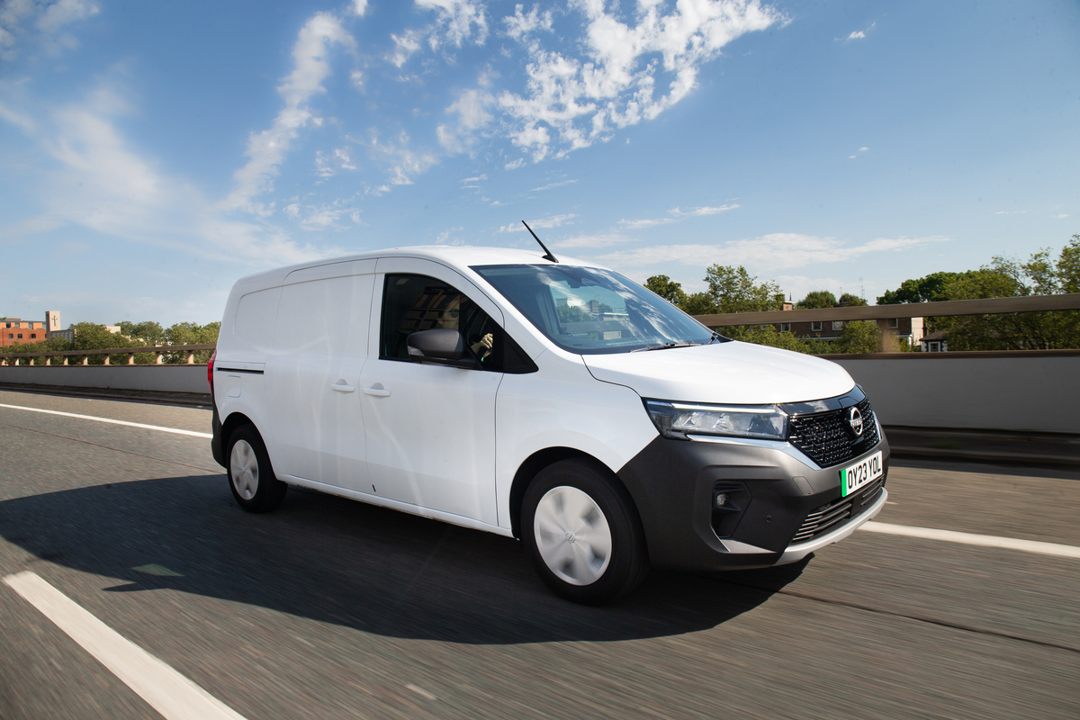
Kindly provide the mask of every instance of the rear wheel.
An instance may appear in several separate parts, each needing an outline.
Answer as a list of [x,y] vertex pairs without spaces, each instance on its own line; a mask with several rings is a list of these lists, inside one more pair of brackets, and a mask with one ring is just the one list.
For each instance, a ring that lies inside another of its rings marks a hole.
[[527,489],[524,499],[521,527],[527,553],[541,579],[556,593],[575,602],[597,605],[612,601],[629,592],[639,584],[648,571],[647,554],[639,519],[633,504],[626,492],[611,476],[584,460],[570,459],[552,465],[540,472]]
[[250,512],[265,512],[273,510],[281,504],[288,486],[276,478],[264,445],[256,429],[250,425],[246,425],[233,432],[229,439],[229,446],[227,454],[227,471],[233,496],[242,508]]

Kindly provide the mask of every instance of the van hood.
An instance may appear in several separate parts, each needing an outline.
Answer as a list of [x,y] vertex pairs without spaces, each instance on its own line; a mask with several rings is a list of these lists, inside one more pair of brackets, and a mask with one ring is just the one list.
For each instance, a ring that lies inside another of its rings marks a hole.
[[586,355],[582,356],[587,367],[597,380],[629,387],[645,398],[687,402],[739,404],[772,404],[810,401],[842,395],[854,388],[854,382],[848,373],[836,363],[800,353],[735,341],[723,343],[631,353]]

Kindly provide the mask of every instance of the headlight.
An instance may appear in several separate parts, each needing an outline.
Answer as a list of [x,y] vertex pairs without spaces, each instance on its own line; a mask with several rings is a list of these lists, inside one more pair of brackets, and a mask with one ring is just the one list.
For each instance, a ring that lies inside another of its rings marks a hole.
[[729,406],[680,403],[646,399],[645,406],[658,431],[665,437],[675,439],[688,439],[687,435],[733,436],[777,440],[785,440],[787,435],[787,414],[775,406]]

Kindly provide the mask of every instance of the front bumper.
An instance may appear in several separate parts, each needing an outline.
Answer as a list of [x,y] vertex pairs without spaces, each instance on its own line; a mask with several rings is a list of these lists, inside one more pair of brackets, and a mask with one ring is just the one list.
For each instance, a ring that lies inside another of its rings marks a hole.
[[[822,469],[789,443],[721,438],[708,443],[657,438],[617,473],[635,500],[645,531],[650,559],[655,566],[697,571],[756,568],[796,562],[822,547],[842,540],[881,511],[888,495],[884,487],[888,475],[889,446],[878,426],[880,442],[848,463]],[[880,451],[882,455],[882,477],[846,498],[841,497],[840,469]],[[730,507],[719,511],[715,506],[716,493],[723,492],[730,497]],[[819,531],[815,529],[814,518],[833,518]]]

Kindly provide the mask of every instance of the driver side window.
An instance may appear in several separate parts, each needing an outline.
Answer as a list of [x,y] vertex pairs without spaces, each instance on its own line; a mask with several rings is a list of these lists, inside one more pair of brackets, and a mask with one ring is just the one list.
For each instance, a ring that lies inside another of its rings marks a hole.
[[455,329],[462,333],[466,343],[481,362],[483,369],[501,372],[503,364],[503,331],[490,317],[462,292],[442,281],[426,276],[410,274],[389,274],[385,278],[380,335],[380,359],[409,361],[406,340],[411,333],[436,328]]

